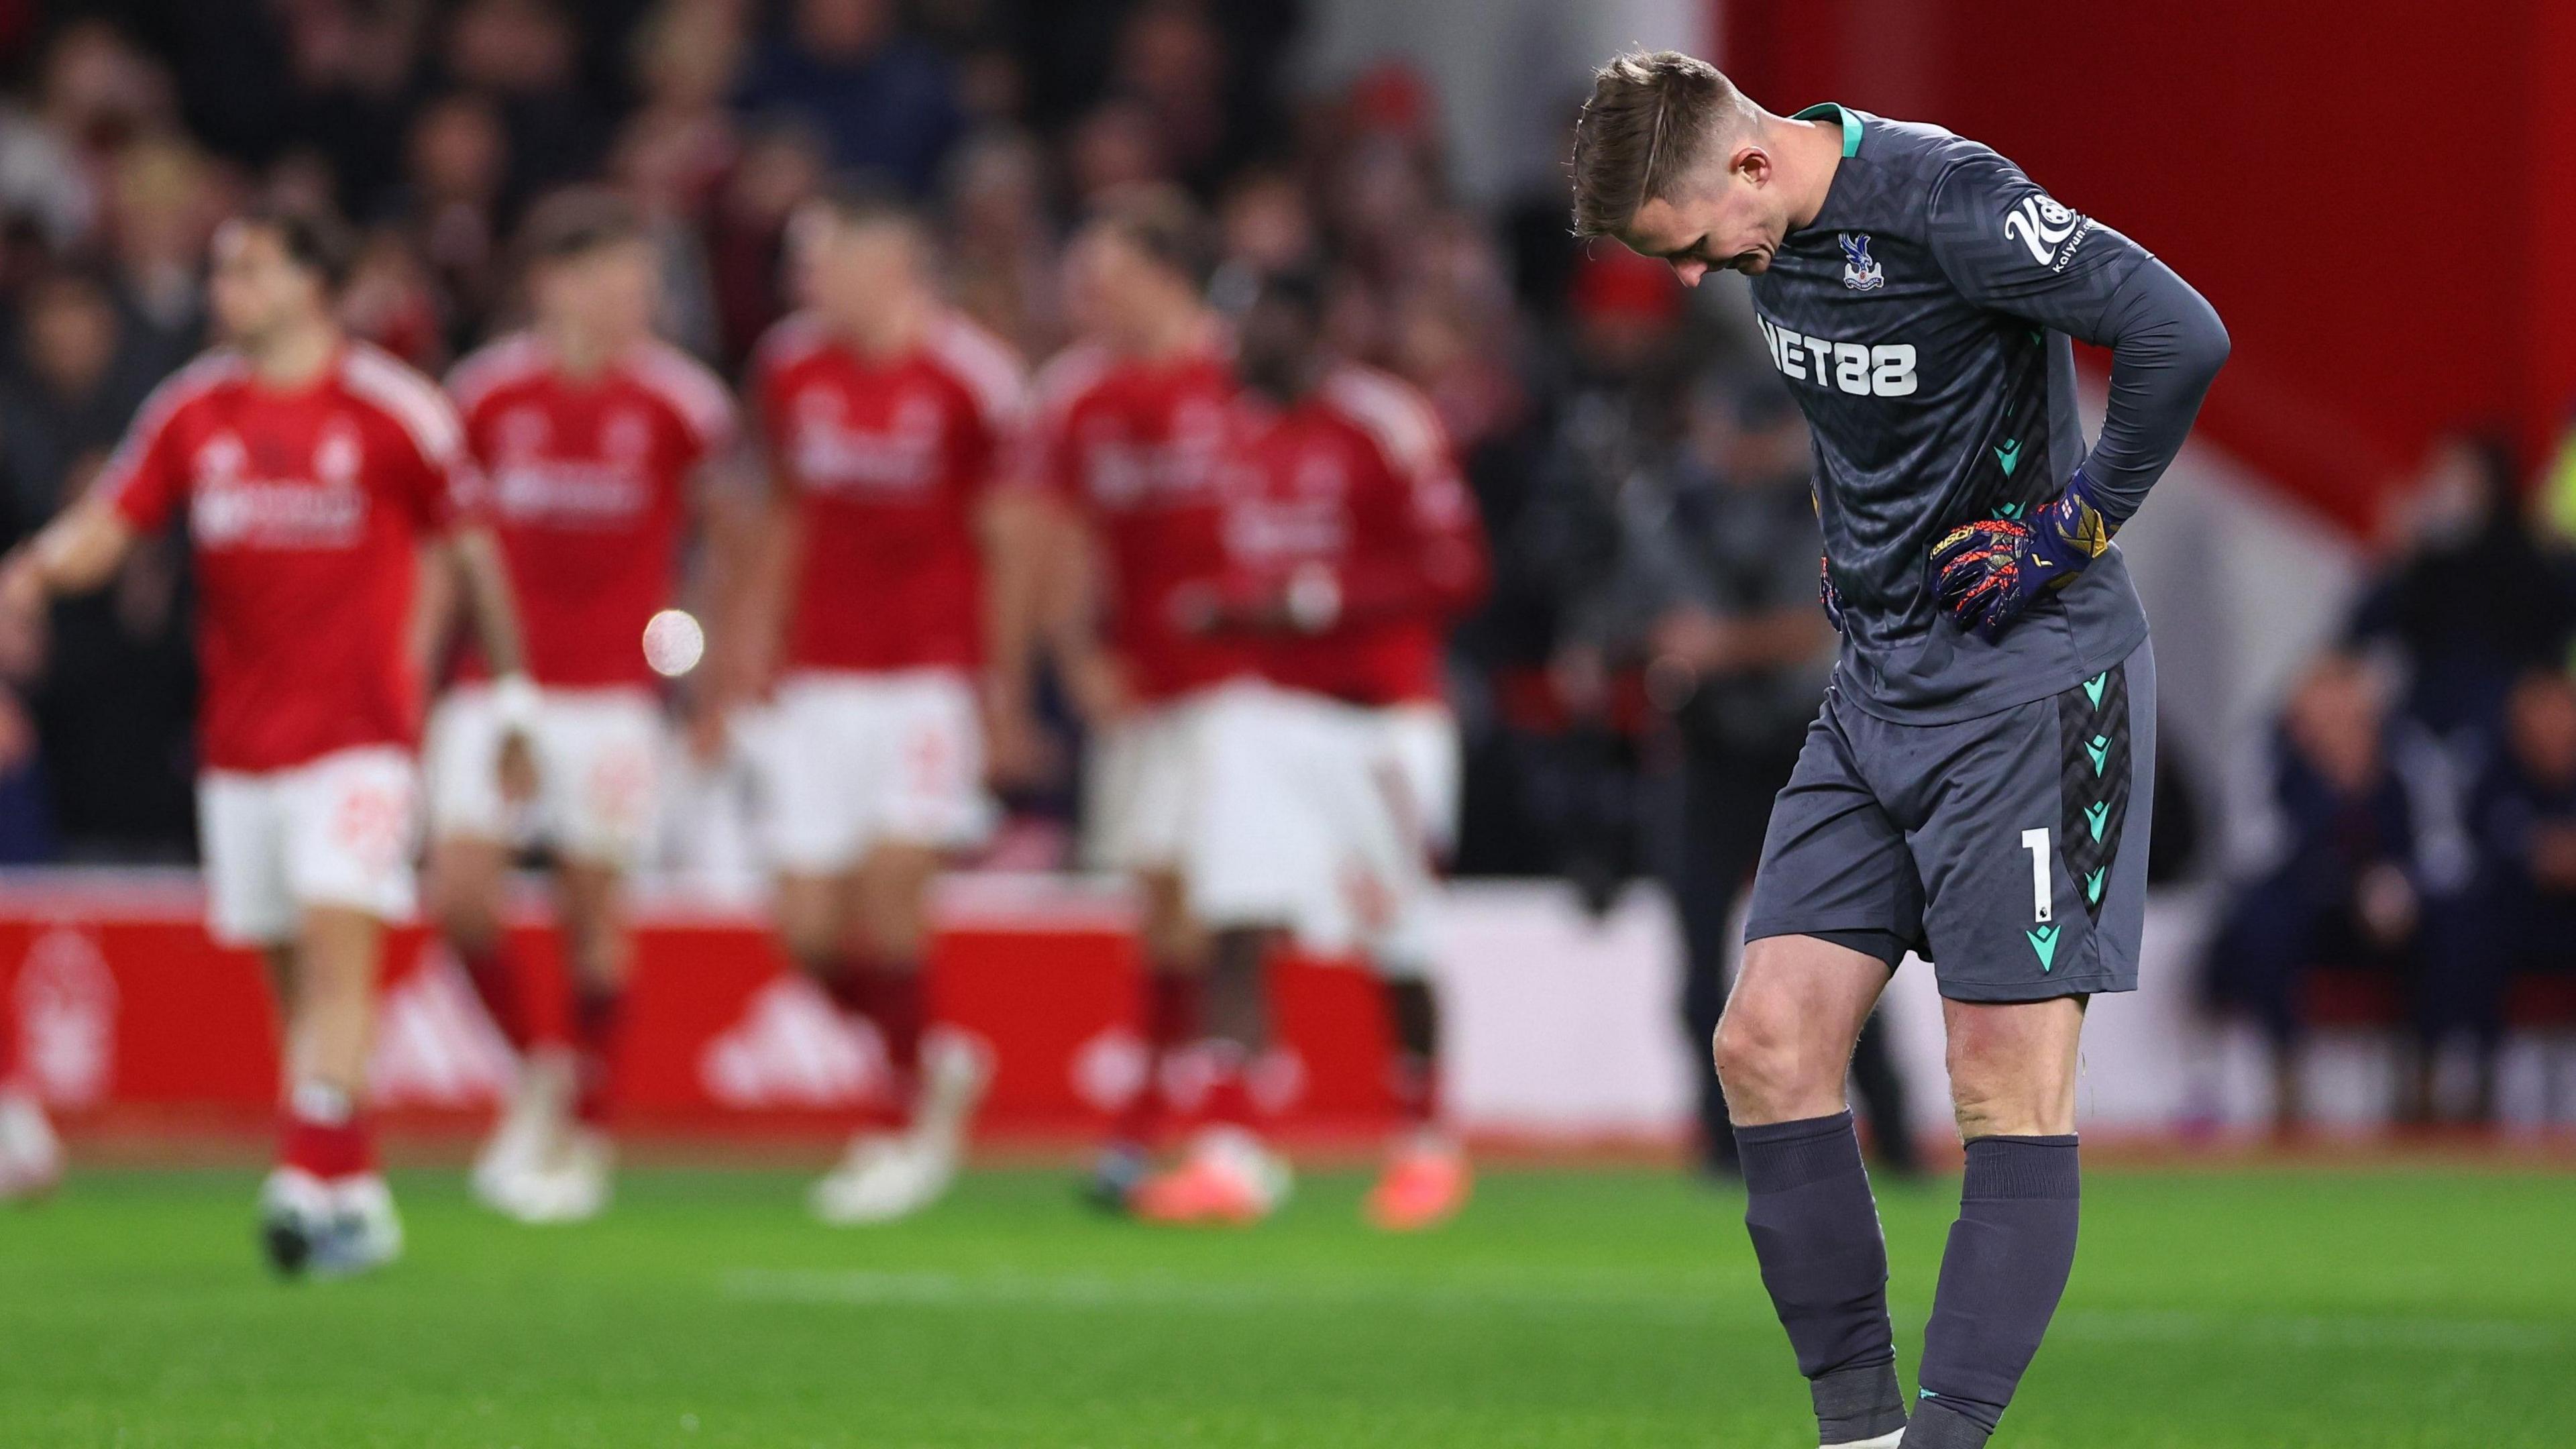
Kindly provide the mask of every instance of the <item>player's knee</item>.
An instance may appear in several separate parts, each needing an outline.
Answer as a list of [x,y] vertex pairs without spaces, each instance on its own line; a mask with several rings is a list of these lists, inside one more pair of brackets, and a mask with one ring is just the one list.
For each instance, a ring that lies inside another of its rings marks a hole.
[[383,926],[379,919],[365,910],[340,906],[309,907],[300,919],[292,955],[298,991],[308,998],[353,998],[364,1004],[374,992],[381,962]]
[[2074,1131],[2077,1042],[2083,1015],[2081,999],[2069,999],[2009,1006],[1951,1006],[1947,1060],[1955,1118],[1964,1141],[1984,1137],[2063,1135]]
[[1206,936],[1190,915],[1180,880],[1165,873],[1150,873],[1139,877],[1142,917],[1140,933],[1152,970],[1169,973],[1193,972],[1203,967],[1208,947]]
[[825,980],[837,972],[849,952],[848,923],[842,900],[846,887],[831,878],[782,877],[773,900],[774,924],[780,946],[806,975]]
[[776,922],[779,941],[785,951],[806,974],[818,977],[828,976],[838,969],[842,957],[848,954],[840,921],[831,911],[817,908],[799,908],[795,903],[784,901]]
[[622,984],[626,973],[628,943],[623,932],[606,922],[566,920],[565,924],[566,954],[580,981],[593,986],[613,986]]
[[894,844],[879,847],[863,864],[858,877],[856,924],[860,937],[871,957],[883,965],[898,966],[918,960],[927,942],[931,893],[941,861],[939,853],[926,847]]
[[838,970],[846,953],[834,931],[790,923],[780,927],[780,944],[804,974],[818,978],[828,977]]
[[861,935],[871,959],[890,968],[918,961],[925,948],[927,939],[927,913],[920,902],[896,900],[871,913],[861,926]]
[[1952,1088],[1954,1115],[1962,1141],[1999,1136],[2039,1136],[2067,1134],[2074,1130],[2072,1096],[2051,1083],[2037,1081],[1986,1063],[1966,1063],[1952,1060]]
[[472,840],[441,840],[433,842],[423,877],[423,898],[426,916],[453,948],[470,956],[498,946],[503,931],[502,900],[506,890],[506,860],[496,846]]
[[1804,1055],[1791,1023],[1768,1011],[1739,1002],[1724,1013],[1712,1039],[1714,1065],[1727,1099],[1739,1116],[1760,1120],[1774,1119],[1786,1104],[1811,1093],[1812,1083],[1805,1081]]
[[1998,1098],[1961,1099],[1954,1100],[1954,1117],[1960,1138],[1965,1142],[2000,1136],[2030,1136],[2051,1135],[2050,1129],[2038,1124],[2038,1117],[2026,1104]]
[[431,912],[439,932],[456,951],[469,955],[489,951],[499,943],[503,926],[496,904],[480,891],[450,888],[432,892]]

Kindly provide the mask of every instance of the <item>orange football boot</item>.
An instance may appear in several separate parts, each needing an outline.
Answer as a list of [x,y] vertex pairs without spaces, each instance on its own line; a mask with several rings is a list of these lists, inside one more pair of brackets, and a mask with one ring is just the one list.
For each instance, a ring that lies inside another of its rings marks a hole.
[[1382,1230],[1398,1232],[1420,1231],[1443,1224],[1464,1208],[1472,1191],[1472,1170],[1463,1149],[1446,1139],[1420,1137],[1408,1141],[1395,1151],[1363,1205],[1367,1221]]
[[1248,1225],[1266,1218],[1288,1197],[1292,1179],[1287,1163],[1246,1130],[1221,1126],[1199,1133],[1178,1165],[1147,1178],[1135,1188],[1129,1200],[1132,1213],[1142,1221],[1172,1225]]

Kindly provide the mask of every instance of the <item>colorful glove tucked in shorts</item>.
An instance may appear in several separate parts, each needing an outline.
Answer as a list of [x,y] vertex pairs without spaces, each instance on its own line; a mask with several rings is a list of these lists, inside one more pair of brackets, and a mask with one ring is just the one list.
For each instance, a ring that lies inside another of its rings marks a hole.
[[1931,552],[1936,599],[1963,626],[1994,640],[2044,591],[2063,587],[2106,550],[2116,526],[2094,502],[2088,481],[2079,467],[2062,493],[2023,519],[1995,518],[1961,525],[1942,537]]

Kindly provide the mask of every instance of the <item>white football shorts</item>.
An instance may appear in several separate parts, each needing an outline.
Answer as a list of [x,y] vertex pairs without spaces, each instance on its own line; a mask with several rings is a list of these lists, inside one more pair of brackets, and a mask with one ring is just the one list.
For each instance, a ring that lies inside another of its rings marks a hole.
[[649,690],[637,687],[542,690],[532,733],[538,787],[535,798],[515,810],[503,797],[496,772],[504,727],[493,693],[486,685],[468,684],[450,690],[430,716],[425,752],[431,838],[465,837],[517,845],[544,844],[585,863],[630,868],[642,858],[652,840],[666,730],[660,705]]
[[200,825],[210,934],[227,945],[264,946],[292,941],[305,910],[321,906],[352,908],[388,921],[407,919],[417,907],[412,858],[418,826],[418,774],[409,750],[379,744],[340,750],[295,767],[265,772],[208,771],[198,781]]
[[1203,786],[1189,886],[1193,912],[1210,927],[1272,926],[1287,928],[1305,947],[1330,955],[1365,949],[1382,970],[1412,974],[1428,966],[1427,915],[1438,890],[1435,857],[1454,833],[1459,758],[1454,725],[1440,706],[1364,707],[1287,689],[1266,688],[1236,697],[1204,725]]
[[892,842],[952,850],[971,849],[989,838],[997,811],[983,787],[984,755],[981,725],[973,686],[954,670],[923,669],[874,673],[809,671],[785,678],[770,705],[745,722],[743,737],[758,783],[764,852],[772,869],[791,875],[837,875],[857,866],[878,843]]

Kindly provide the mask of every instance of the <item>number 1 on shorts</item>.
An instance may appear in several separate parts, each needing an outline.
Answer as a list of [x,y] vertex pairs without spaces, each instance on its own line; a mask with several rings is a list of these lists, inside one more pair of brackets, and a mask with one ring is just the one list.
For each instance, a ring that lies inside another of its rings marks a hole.
[[2033,828],[2021,832],[2021,845],[2031,852],[2034,916],[2036,922],[2044,923],[2052,920],[2051,855],[2051,837],[2047,828]]

